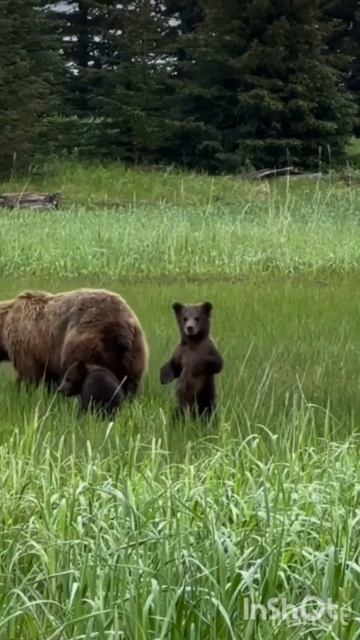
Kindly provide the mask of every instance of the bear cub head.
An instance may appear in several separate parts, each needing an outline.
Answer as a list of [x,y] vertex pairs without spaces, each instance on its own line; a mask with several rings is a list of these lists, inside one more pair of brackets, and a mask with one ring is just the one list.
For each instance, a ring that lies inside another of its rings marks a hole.
[[86,411],[90,409],[103,415],[113,415],[123,402],[124,398],[124,393],[118,380],[114,374],[109,370],[101,366],[90,364],[86,364],[82,361],[78,361],[69,367],[64,376],[58,391],[67,396],[79,396],[80,408],[81,411]]
[[208,337],[210,333],[212,305],[210,302],[205,302],[201,304],[185,305],[177,302],[173,304],[173,309],[176,317],[180,332],[183,341],[194,343],[199,342]]
[[89,372],[87,367],[84,362],[80,361],[80,362],[75,363],[69,367],[64,376],[58,391],[62,393],[67,396],[71,396],[80,395],[86,378]]

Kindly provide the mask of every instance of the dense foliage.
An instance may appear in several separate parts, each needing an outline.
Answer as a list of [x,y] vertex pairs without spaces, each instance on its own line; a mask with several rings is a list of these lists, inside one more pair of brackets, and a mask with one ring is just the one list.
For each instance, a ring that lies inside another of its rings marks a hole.
[[127,3],[114,0],[52,0],[42,6],[39,0],[12,1],[0,0],[1,93],[0,116],[1,170],[9,173],[15,157],[28,164],[40,154],[77,153],[86,157],[116,158],[135,163],[173,163],[214,172],[238,171],[244,167],[282,166],[290,162],[299,166],[317,166],[321,162],[337,163],[344,159],[347,142],[359,126],[358,110],[360,91],[360,0],[245,0],[240,3],[236,0],[136,0]]
[[54,85],[59,86],[62,80],[63,68],[59,54],[59,48],[50,17],[45,13],[41,1],[27,0],[0,0],[0,149],[0,170],[8,173],[16,166],[24,166],[34,161],[34,152],[37,148],[38,138],[45,123],[44,115],[50,115],[57,106]]

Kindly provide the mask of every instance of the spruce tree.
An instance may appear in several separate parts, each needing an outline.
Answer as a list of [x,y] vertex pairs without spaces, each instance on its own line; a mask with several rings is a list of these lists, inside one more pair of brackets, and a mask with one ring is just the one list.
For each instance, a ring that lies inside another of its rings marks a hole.
[[[24,168],[35,161],[37,155],[41,150],[39,146],[39,137],[45,125],[45,116],[55,108],[57,95],[57,83],[61,70],[57,49],[58,44],[54,35],[43,4],[34,0],[0,0],[0,89],[1,93],[0,106],[0,172],[9,173],[12,167]],[[44,149],[45,155],[48,149]]]
[[112,156],[135,162],[155,161],[159,159],[158,151],[166,134],[167,112],[166,90],[167,64],[167,54],[162,52],[166,28],[163,5],[161,0],[134,0],[130,3],[117,3],[106,30],[106,38],[110,44],[109,51],[102,68],[98,73],[98,78],[101,88],[93,98],[92,103],[94,110],[105,120],[102,132],[102,144]]
[[[167,43],[169,53],[176,56],[176,61],[182,62],[186,57],[186,53],[182,45],[182,39],[181,37],[194,32],[204,17],[204,11],[200,0],[164,0],[163,5],[165,10],[164,13],[167,19],[167,30],[170,37]],[[178,66],[178,73],[181,73],[181,66]]]
[[186,164],[216,171],[229,171],[250,164],[256,167],[281,166],[290,162],[299,166],[317,166],[319,158],[337,160],[342,158],[354,121],[354,104],[344,87],[344,79],[339,71],[333,67],[326,46],[326,34],[316,0],[244,0],[240,3],[235,0],[203,3],[207,14],[194,33],[184,36],[183,41],[187,54],[182,66],[182,75],[177,92],[179,100],[174,107],[174,118],[178,124],[177,148]]
[[119,158],[137,162],[158,159],[157,147],[161,146],[164,122],[166,118],[166,78],[167,70],[166,57],[162,53],[166,28],[166,20],[163,3],[159,0],[135,0],[129,1],[109,0],[63,0],[60,9],[55,0],[54,13],[57,17],[62,38],[64,55],[68,66],[68,97],[65,104],[64,114],[78,116],[78,133],[73,136],[83,153],[105,157]]
[[329,36],[328,40],[330,49],[333,55],[334,66],[336,66],[345,72],[345,77],[346,85],[354,94],[357,105],[357,115],[356,130],[358,135],[360,135],[360,0],[323,0],[322,7],[329,24]]
[[69,115],[77,115],[81,117],[93,116],[93,109],[89,102],[97,91],[99,87],[99,76],[97,72],[103,68],[104,62],[111,53],[111,44],[107,37],[107,31],[111,29],[113,17],[117,12],[116,7],[118,3],[114,0],[64,0],[60,2],[52,0],[51,5],[53,18],[57,23],[58,32],[62,42],[62,54],[67,67],[67,79],[65,91],[64,111]]

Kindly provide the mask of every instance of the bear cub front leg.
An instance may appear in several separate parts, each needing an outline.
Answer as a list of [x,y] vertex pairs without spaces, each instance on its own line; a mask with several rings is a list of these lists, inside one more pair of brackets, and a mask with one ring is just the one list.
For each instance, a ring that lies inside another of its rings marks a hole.
[[161,384],[168,384],[180,377],[183,368],[181,363],[182,357],[182,349],[178,347],[175,351],[173,355],[170,360],[163,365],[160,370],[160,380]]

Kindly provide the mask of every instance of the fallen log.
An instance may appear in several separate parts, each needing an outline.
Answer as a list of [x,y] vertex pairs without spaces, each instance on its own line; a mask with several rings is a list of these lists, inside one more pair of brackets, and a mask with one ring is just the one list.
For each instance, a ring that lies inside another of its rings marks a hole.
[[287,176],[292,179],[300,178],[317,179],[321,179],[323,173],[319,172],[304,172],[297,169],[291,166],[280,169],[265,169],[257,171],[250,172],[244,175],[245,178],[253,181],[266,180],[272,179],[280,177]]
[[261,170],[256,171],[252,171],[244,175],[244,177],[251,180],[262,180],[290,174],[298,173],[294,167],[291,166],[279,169],[275,169],[265,168]]
[[0,194],[0,207],[12,209],[24,208],[31,209],[43,209],[41,210],[57,209],[59,205],[61,197],[61,193],[51,193],[29,192],[21,192],[19,193],[4,193]]

